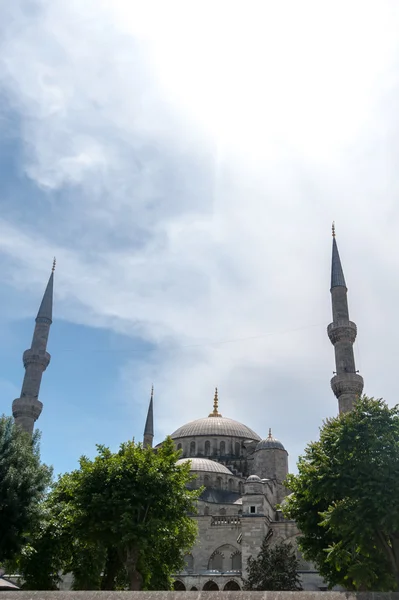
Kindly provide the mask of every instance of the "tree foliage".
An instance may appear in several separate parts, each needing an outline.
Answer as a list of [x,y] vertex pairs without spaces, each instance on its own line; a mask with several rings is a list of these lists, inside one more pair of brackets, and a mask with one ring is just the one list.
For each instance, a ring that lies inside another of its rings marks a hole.
[[[34,589],[40,583],[42,589],[53,589],[57,584],[58,571],[73,572],[75,589],[170,589],[172,584],[171,575],[182,567],[184,554],[193,546],[196,535],[196,524],[187,514],[194,512],[199,491],[189,490],[186,485],[191,479],[189,464],[177,465],[178,454],[171,439],[167,439],[157,451],[131,442],[124,443],[115,454],[103,446],[98,446],[98,454],[93,461],[83,456],[80,460],[80,468],[60,478],[46,501],[43,513],[42,527],[38,529],[34,542],[20,558],[20,569],[24,574],[28,587]],[[47,576],[44,576],[40,563],[44,554]]]
[[291,543],[280,541],[273,545],[270,544],[270,539],[267,535],[262,543],[260,551],[256,558],[249,557],[247,566],[248,576],[244,583],[244,589],[249,590],[253,590],[294,591],[302,589],[298,572],[299,562],[296,557],[295,550]]
[[293,493],[288,499],[283,510],[289,518],[295,519],[302,534],[300,546],[306,559],[314,562],[331,587],[339,583],[348,589],[384,591],[399,589],[399,406],[390,409],[382,400],[364,397],[356,405],[353,411],[327,421],[321,429],[319,441],[310,443],[298,463],[298,475],[289,475],[287,485]]
[[40,504],[51,481],[52,470],[40,462],[39,434],[35,433],[33,438],[14,424],[13,418],[4,416],[0,417],[0,561],[10,560],[16,555],[25,541],[27,532],[34,528],[40,512]]

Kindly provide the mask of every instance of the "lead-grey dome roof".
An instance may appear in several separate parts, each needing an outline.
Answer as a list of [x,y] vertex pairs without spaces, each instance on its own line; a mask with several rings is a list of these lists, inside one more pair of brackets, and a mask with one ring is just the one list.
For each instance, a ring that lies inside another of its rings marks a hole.
[[212,416],[206,418],[198,419],[190,422],[177,429],[171,436],[172,439],[176,439],[185,437],[206,436],[222,436],[235,437],[258,441],[261,439],[259,435],[243,424],[229,418]]
[[234,474],[225,466],[215,461],[203,458],[194,458],[187,458],[179,459],[176,464],[182,464],[191,461],[190,471],[198,471],[211,472],[222,473],[232,475]]
[[280,449],[285,451],[285,449],[282,443],[278,440],[272,436],[271,429],[269,429],[269,433],[268,438],[262,440],[258,443],[256,447],[256,451],[260,450],[269,449]]

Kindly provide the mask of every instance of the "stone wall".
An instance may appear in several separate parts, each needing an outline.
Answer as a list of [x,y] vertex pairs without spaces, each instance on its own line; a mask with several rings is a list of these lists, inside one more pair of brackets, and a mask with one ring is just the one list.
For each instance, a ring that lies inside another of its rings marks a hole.
[[25,592],[19,591],[15,592],[1,591],[1,600],[109,600],[182,600],[186,598],[190,600],[313,600],[399,600],[399,593],[363,593],[359,594],[340,592],[239,592],[232,591],[214,592],[109,592],[95,592],[91,591],[79,592]]

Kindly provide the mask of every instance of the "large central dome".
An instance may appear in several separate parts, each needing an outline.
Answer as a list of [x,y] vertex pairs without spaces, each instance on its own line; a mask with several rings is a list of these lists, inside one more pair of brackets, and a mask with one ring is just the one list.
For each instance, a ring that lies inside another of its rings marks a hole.
[[218,416],[209,417],[195,420],[184,425],[171,434],[172,439],[177,439],[185,437],[206,436],[222,436],[244,438],[244,439],[260,441],[260,436],[243,424],[231,419]]

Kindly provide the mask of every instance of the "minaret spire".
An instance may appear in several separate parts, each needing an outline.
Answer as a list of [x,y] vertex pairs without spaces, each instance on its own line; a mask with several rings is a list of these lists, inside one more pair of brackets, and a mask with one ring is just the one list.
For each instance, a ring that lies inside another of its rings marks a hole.
[[214,399],[213,407],[214,405],[213,412],[209,414],[209,417],[221,417],[223,416],[219,413],[218,400],[218,389],[216,386],[215,390]]
[[23,353],[23,361],[25,369],[25,373],[20,398],[15,399],[12,405],[12,410],[15,422],[19,426],[30,434],[33,434],[34,423],[41,414],[43,405],[38,398],[42,376],[50,361],[50,355],[47,351],[47,345],[52,318],[53,300],[53,290],[55,263],[55,258],[49,280],[36,318],[36,322],[31,347]]
[[349,312],[347,298],[347,289],[335,235],[335,226],[333,222],[332,231],[333,239],[332,250],[331,289],[333,321],[327,328],[329,338],[334,346],[335,352],[336,371],[334,376],[331,380],[331,387],[338,400],[340,413],[350,412],[363,390],[364,380],[356,371],[353,348],[357,333],[357,328],[355,323],[349,320]]
[[153,404],[154,386],[152,386],[149,406],[144,431],[143,444],[144,448],[153,446],[154,431],[153,418]]

